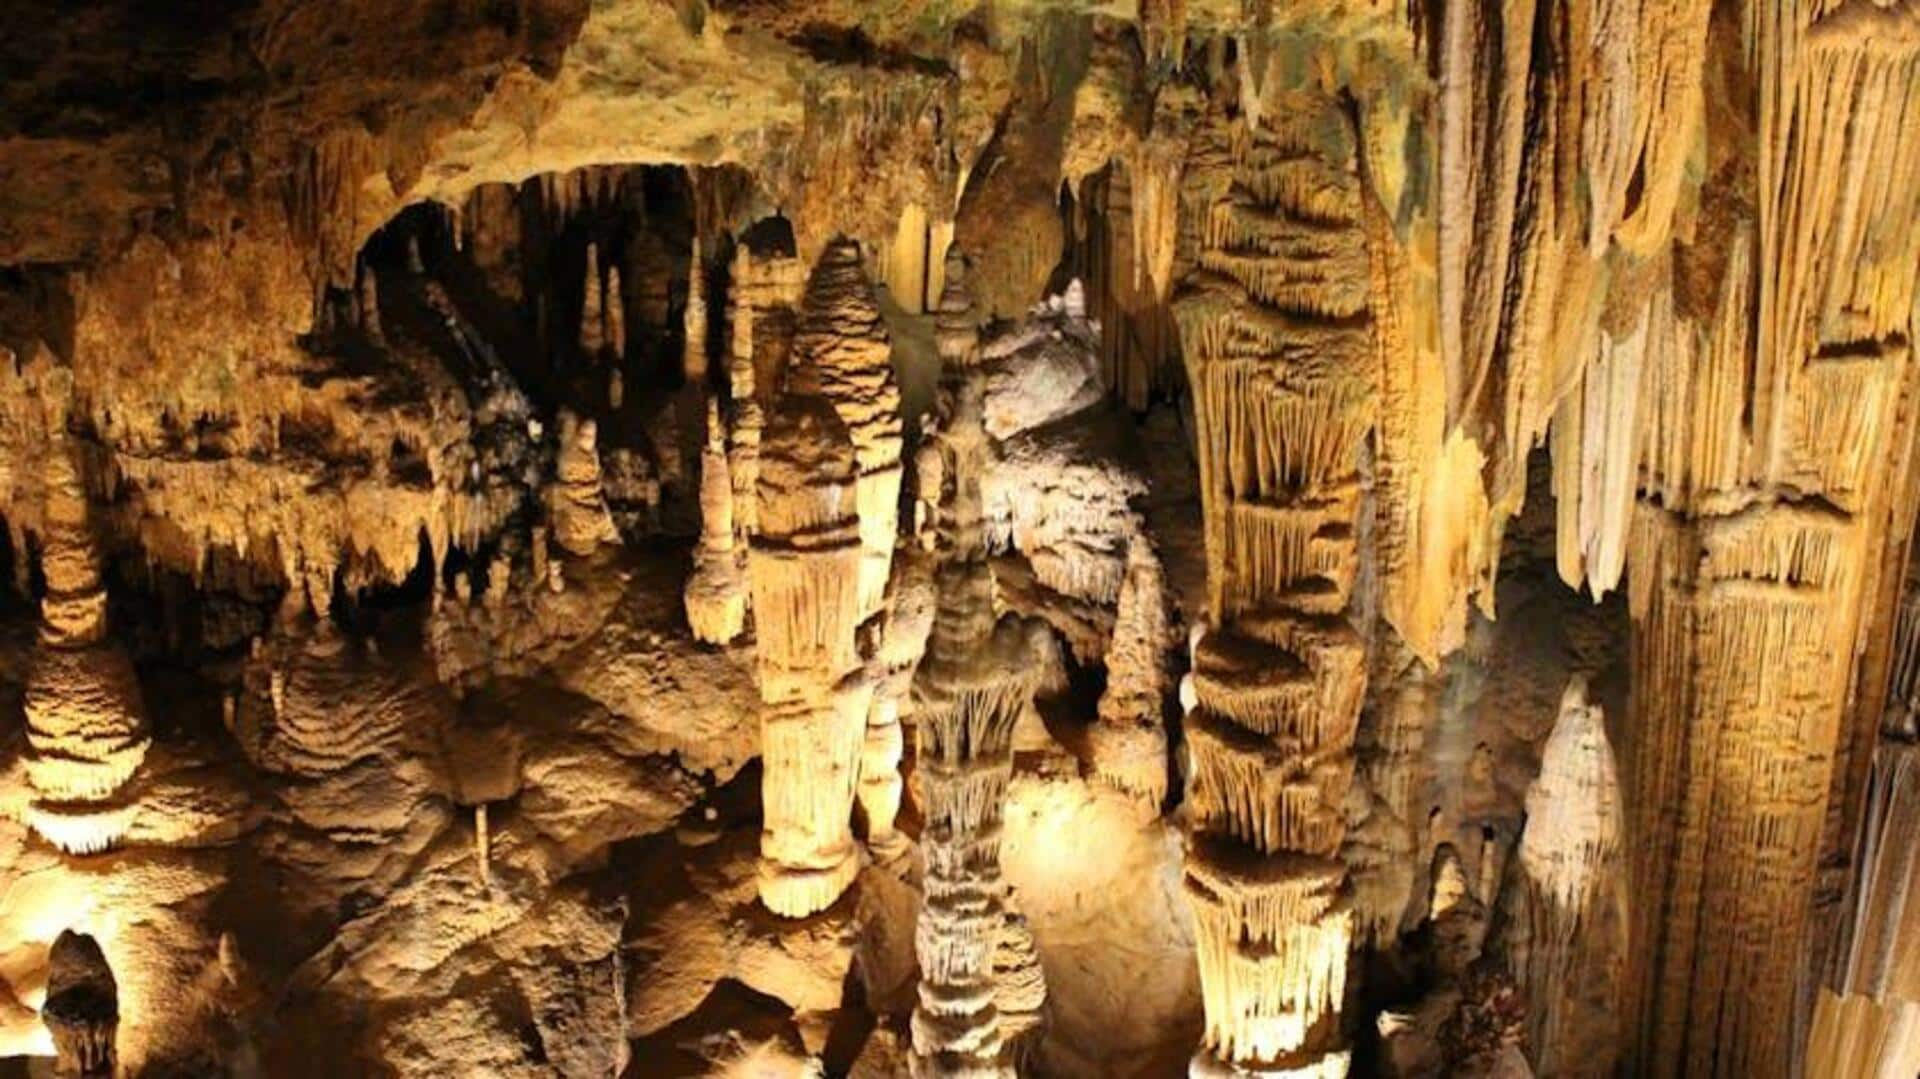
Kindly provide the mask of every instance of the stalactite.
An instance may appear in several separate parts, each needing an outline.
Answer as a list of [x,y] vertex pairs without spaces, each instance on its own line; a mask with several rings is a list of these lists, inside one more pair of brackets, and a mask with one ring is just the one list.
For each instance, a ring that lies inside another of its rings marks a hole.
[[1294,1074],[1344,1075],[1349,1063],[1338,1021],[1354,924],[1340,852],[1346,829],[1344,802],[1354,769],[1352,745],[1365,685],[1363,643],[1343,618],[1355,577],[1360,445],[1374,426],[1377,358],[1369,307],[1373,284],[1355,166],[1354,133],[1330,100],[1312,92],[1276,90],[1257,127],[1244,92],[1245,129],[1196,134],[1187,167],[1192,208],[1198,255],[1175,303],[1194,399],[1213,626],[1195,646],[1188,742],[1194,838],[1187,865],[1187,892],[1195,914],[1206,1027],[1195,1073],[1265,1068]]
[[830,403],[821,397],[796,394],[783,396],[768,425],[757,480],[759,531],[752,539],[748,563],[757,629],[757,660],[762,700],[763,819],[760,897],[767,908],[786,917],[801,917],[828,908],[850,884],[861,864],[850,826],[871,687],[861,677],[856,642],[861,554],[858,518],[852,513],[857,472],[852,439]]
[[683,341],[682,374],[689,382],[698,383],[704,381],[707,375],[708,313],[706,269],[699,237],[697,233],[692,242],[689,264],[688,293],[683,316]]
[[607,317],[609,291],[606,286],[606,267],[601,261],[596,243],[589,242],[586,249],[584,275],[584,294],[578,338],[582,354],[592,361],[597,361],[609,341]]

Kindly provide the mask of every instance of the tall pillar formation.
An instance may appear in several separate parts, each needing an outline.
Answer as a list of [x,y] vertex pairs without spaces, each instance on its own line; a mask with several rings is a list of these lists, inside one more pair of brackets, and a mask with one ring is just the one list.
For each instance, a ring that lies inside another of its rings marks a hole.
[[1195,646],[1187,727],[1193,833],[1184,879],[1195,922],[1205,1027],[1193,1074],[1344,1076],[1350,1063],[1339,1022],[1354,924],[1341,848],[1346,826],[1343,804],[1354,770],[1353,741],[1365,687],[1364,648],[1347,615],[1357,567],[1362,445],[1375,423],[1377,353],[1370,307],[1370,274],[1352,127],[1331,96],[1301,90],[1267,106],[1262,120],[1233,127],[1217,111],[1196,135],[1188,162],[1191,188],[1212,193],[1202,206],[1199,250],[1174,304],[1194,398],[1208,572],[1210,626]]

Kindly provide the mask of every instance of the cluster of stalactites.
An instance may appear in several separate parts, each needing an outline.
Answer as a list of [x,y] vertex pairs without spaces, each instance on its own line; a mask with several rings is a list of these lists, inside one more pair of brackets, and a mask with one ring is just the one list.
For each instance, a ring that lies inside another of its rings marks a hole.
[[46,840],[71,853],[91,853],[110,847],[126,829],[134,809],[123,793],[149,749],[150,739],[135,672],[125,652],[107,637],[107,595],[89,501],[72,444],[63,436],[47,449],[41,558],[46,590],[42,605],[42,627],[31,661],[24,698],[27,741],[26,770],[34,795],[26,807],[26,822]]
[[862,552],[853,495],[857,472],[851,439],[831,404],[818,396],[788,394],[773,411],[761,450],[757,484],[758,532],[752,539],[747,565],[757,628],[757,662],[762,700],[763,823],[760,895],[768,909],[797,918],[826,908],[848,887],[860,864],[850,825],[872,685],[863,677],[854,634],[859,623],[858,588]]
[[1345,800],[1354,772],[1353,741],[1366,681],[1364,644],[1345,618],[1358,573],[1362,449],[1377,420],[1378,347],[1371,312],[1374,288],[1352,132],[1333,101],[1302,91],[1283,109],[1214,140],[1197,139],[1190,164],[1227,182],[1193,184],[1193,264],[1174,306],[1194,398],[1213,627],[1197,639],[1187,686],[1190,803],[1195,834],[1187,868],[1187,893],[1194,907],[1207,1035],[1195,1070],[1251,1069],[1288,1074],[1344,1074],[1348,1062],[1337,1020],[1353,924],[1339,852],[1346,834]]
[[582,353],[595,361],[605,358],[618,359],[625,351],[625,324],[624,301],[619,268],[609,260],[602,260],[597,243],[590,242],[586,247],[583,304],[579,337]]

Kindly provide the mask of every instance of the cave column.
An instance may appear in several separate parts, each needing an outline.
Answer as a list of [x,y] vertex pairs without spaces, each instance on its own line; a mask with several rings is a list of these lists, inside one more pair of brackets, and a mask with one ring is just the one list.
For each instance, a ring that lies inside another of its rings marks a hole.
[[1876,555],[1886,542],[1899,468],[1887,464],[1910,439],[1914,371],[1910,347],[1920,237],[1912,227],[1920,146],[1920,13],[1908,7],[1804,3],[1748,6],[1740,18],[1714,20],[1708,51],[1742,60],[1712,67],[1699,241],[1675,245],[1673,287],[1680,326],[1648,359],[1639,495],[1628,546],[1633,638],[1632,738],[1626,744],[1633,912],[1626,1020],[1638,1033],[1631,1052],[1639,1075],[1775,1076],[1793,1071],[1823,835]]
[[937,610],[927,651],[913,686],[924,827],[921,840],[923,903],[914,934],[921,975],[912,1023],[913,1076],[1013,1076],[1009,1035],[1000,1013],[1001,1000],[1018,1009],[1024,1030],[1044,993],[1036,965],[1008,961],[1009,927],[999,860],[1002,814],[1011,773],[1013,729],[1034,691],[1030,644],[1018,618],[994,616],[992,572],[987,560],[980,481],[986,465],[987,439],[982,416],[984,380],[977,364],[962,262],[949,259],[937,333],[947,376],[942,389],[948,421],[938,436],[949,482],[940,512]]
[[1347,619],[1356,566],[1361,451],[1374,422],[1377,354],[1370,311],[1370,275],[1352,128],[1330,97],[1304,90],[1268,103],[1258,131],[1213,115],[1195,138],[1186,183],[1206,193],[1196,263],[1174,305],[1194,396],[1212,623],[1195,646],[1187,722],[1193,835],[1184,877],[1195,920],[1205,1027],[1193,1074],[1346,1075],[1349,1060],[1339,1022],[1354,924],[1343,859],[1344,801],[1354,770],[1353,740],[1365,685],[1364,646]]

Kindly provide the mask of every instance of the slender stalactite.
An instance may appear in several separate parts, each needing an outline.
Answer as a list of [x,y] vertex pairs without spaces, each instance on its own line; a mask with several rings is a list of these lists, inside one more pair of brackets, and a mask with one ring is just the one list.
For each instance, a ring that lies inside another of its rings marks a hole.
[[1352,130],[1333,100],[1310,90],[1275,96],[1256,130],[1214,119],[1196,138],[1189,174],[1218,193],[1203,209],[1197,265],[1174,302],[1195,403],[1212,624],[1195,648],[1188,740],[1193,837],[1185,878],[1195,920],[1206,1027],[1195,1073],[1254,1071],[1323,1076],[1346,1074],[1349,1059],[1339,1021],[1354,923],[1340,851],[1346,825],[1343,804],[1354,770],[1353,739],[1365,685],[1363,643],[1343,616],[1354,582],[1362,442],[1374,425],[1376,355],[1370,311],[1370,275]]

